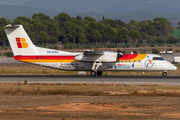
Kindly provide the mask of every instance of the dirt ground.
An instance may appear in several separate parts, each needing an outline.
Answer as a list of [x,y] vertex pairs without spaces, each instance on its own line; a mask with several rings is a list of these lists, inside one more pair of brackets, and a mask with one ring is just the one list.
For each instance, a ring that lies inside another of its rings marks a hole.
[[69,84],[65,85],[61,84],[20,84],[16,83],[12,84],[0,83],[0,120],[21,120],[19,119],[28,120],[32,120],[36,119],[41,120],[91,120],[173,120],[180,120],[180,86],[175,86],[147,85],[138,86],[132,85],[127,86],[119,85],[95,85],[89,84],[85,85],[81,84]]
[[153,120],[161,120],[180,119],[180,97],[143,97],[109,96],[78,96],[46,95],[47,96],[41,95],[0,95],[0,120],[5,120],[3,119],[9,120],[13,119],[14,120],[22,119],[26,120],[39,119],[47,120],[51,119],[66,120],[105,120],[103,119],[112,120],[141,120],[139,119],[146,120],[148,119]]

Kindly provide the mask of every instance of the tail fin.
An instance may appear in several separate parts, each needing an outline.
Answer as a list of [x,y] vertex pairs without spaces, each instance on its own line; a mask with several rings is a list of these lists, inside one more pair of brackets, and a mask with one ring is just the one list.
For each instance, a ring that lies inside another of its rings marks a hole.
[[10,45],[14,54],[14,56],[19,55],[37,55],[38,53],[38,51],[36,49],[35,45],[34,45],[24,29],[22,25],[15,25],[13,26],[10,24],[4,27],[5,29],[6,34],[10,43]]

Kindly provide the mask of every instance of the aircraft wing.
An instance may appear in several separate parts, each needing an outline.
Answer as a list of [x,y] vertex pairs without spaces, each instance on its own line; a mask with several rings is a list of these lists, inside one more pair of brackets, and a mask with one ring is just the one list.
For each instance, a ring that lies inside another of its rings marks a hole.
[[117,52],[111,52],[103,51],[99,51],[87,50],[83,52],[83,53],[76,56],[75,59],[79,61],[83,61],[98,62],[115,62],[117,59]]
[[104,55],[104,52],[100,51],[89,50],[85,50],[87,51],[84,51],[84,55],[87,56],[100,56]]

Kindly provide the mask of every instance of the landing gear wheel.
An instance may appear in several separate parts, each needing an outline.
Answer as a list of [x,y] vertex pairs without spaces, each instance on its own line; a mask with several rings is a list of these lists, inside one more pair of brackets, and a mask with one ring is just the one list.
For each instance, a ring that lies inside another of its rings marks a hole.
[[102,71],[98,71],[97,74],[99,76],[103,75],[102,74]]
[[167,76],[167,72],[163,72],[162,74],[163,76]]
[[96,76],[96,72],[95,71],[91,71],[91,76]]

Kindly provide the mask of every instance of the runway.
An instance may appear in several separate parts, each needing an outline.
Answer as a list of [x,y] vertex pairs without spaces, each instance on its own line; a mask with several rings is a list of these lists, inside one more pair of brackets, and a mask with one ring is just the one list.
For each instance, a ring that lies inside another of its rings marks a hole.
[[28,83],[87,83],[108,84],[112,83],[121,84],[141,84],[148,83],[155,84],[174,85],[180,85],[180,76],[165,76],[167,77],[159,76],[56,76],[50,75],[46,76],[42,75],[37,76],[36,74],[35,76],[29,75],[22,76],[20,75],[11,75],[13,76],[5,75],[1,75],[0,78],[0,82],[11,83],[16,82],[14,83],[19,82],[24,83],[25,79]]

